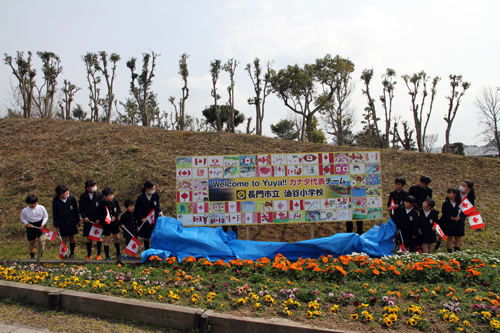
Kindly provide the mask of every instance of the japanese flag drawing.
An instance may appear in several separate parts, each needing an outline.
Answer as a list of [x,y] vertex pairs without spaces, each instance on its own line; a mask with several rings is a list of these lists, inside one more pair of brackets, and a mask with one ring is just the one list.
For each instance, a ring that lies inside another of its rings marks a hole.
[[444,240],[448,239],[447,238],[444,233],[443,231],[437,223],[435,221],[434,226],[435,230],[437,231],[440,237]]
[[464,197],[459,206],[460,210],[467,216],[469,216],[475,209],[471,202],[466,198],[468,197]]
[[482,218],[478,210],[468,216],[469,220],[469,223],[472,229],[475,229],[484,228],[485,226],[483,222]]
[[126,251],[124,252],[133,257],[135,257],[138,251],[141,244],[135,237],[132,237],[131,241],[130,241],[125,250]]
[[155,219],[154,215],[155,215],[154,209],[152,209],[152,210],[146,217],[147,222],[149,222],[151,226],[152,225],[155,223]]
[[50,231],[50,230],[47,232],[45,232],[46,238],[48,240],[54,241],[56,239],[57,235],[58,234],[54,231]]
[[67,246],[62,242],[61,241],[60,248],[60,252],[59,257],[62,259],[64,259],[67,253],[69,252]]
[[391,209],[391,214],[394,215],[395,207],[394,199],[391,199],[390,207]]
[[108,224],[112,223],[111,222],[111,217],[107,206],[105,207],[106,209],[106,213],[105,222]]
[[90,231],[89,232],[88,239],[99,242],[101,239],[101,237],[103,232],[103,228],[101,225],[97,225],[95,222],[92,226]]

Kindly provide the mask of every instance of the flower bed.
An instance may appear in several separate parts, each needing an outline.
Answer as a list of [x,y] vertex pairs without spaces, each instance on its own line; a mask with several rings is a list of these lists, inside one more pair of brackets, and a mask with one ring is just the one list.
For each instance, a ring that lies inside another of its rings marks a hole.
[[435,332],[456,330],[465,332],[482,331],[500,332],[500,280],[498,268],[500,262],[497,252],[464,251],[460,253],[423,256],[418,254],[397,256],[374,259],[361,254],[336,258],[302,259],[292,262],[280,255],[272,259],[220,261],[211,262],[205,259],[185,258],[180,264],[174,257],[162,261],[152,256],[148,263],[134,266],[117,263],[90,264],[83,266],[20,264],[13,262],[5,262],[0,265],[0,279],[10,281],[111,295],[211,309],[248,316],[269,317],[282,317],[326,327],[376,331],[406,327],[423,330],[432,328]]

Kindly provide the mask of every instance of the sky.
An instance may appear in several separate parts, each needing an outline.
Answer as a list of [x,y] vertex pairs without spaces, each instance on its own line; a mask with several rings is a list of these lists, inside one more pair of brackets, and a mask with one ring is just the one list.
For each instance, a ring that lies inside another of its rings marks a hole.
[[[498,14],[500,10],[500,1],[399,1],[395,0],[359,1],[318,0],[314,1],[291,0],[185,1],[131,1],[123,0],[93,1],[32,0],[20,1],[0,0],[0,54],[14,55],[18,51],[52,51],[61,57],[63,71],[58,80],[61,84],[65,78],[83,89],[76,94],[74,103],[82,104],[87,112],[89,103],[85,67],[80,57],[87,52],[105,51],[118,53],[122,59],[118,64],[115,93],[118,100],[123,101],[129,96],[130,72],[125,63],[132,57],[141,58],[144,51],[159,53],[152,89],[157,93],[160,109],[170,112],[174,110],[168,101],[170,95],[180,99],[182,83],[178,70],[178,59],[183,52],[190,55],[188,60],[190,96],[186,103],[186,114],[202,119],[201,111],[212,103],[209,64],[215,59],[227,60],[234,57],[240,63],[235,76],[235,108],[255,120],[255,107],[247,104],[247,99],[253,96],[253,87],[244,67],[258,57],[263,65],[271,60],[276,71],[294,63],[302,66],[328,54],[349,58],[356,66],[352,75],[356,88],[352,99],[357,121],[354,132],[361,130],[362,111],[367,105],[367,99],[361,92],[362,84],[360,77],[363,69],[374,69],[371,92],[376,99],[376,108],[381,118],[383,110],[378,97],[382,92],[381,77],[387,68],[395,68],[397,75],[393,112],[413,124],[409,95],[401,76],[425,70],[431,77],[441,77],[427,134],[439,134],[436,146],[444,145],[446,124],[443,118],[448,108],[449,74],[460,74],[472,85],[464,96],[452,129],[450,141],[482,145],[475,99],[482,87],[500,85],[500,68],[498,62],[500,51]],[[273,136],[269,126],[286,117],[289,111],[274,94],[267,98],[263,135]],[[16,83],[9,67],[2,63],[0,67],[0,110],[7,106],[11,83]],[[222,72],[218,86],[221,102],[226,102],[229,74]],[[35,56],[34,64],[38,71],[37,80],[41,81],[40,60]]]

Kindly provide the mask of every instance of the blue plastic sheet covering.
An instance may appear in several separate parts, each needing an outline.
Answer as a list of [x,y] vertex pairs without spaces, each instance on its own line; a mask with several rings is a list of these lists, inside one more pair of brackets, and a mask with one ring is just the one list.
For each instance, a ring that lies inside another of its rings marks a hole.
[[299,258],[318,258],[324,255],[338,256],[362,252],[374,257],[392,255],[393,247],[393,241],[396,231],[396,226],[391,219],[381,226],[374,226],[361,236],[354,233],[340,233],[327,237],[302,241],[293,243],[238,240],[234,232],[223,233],[222,227],[213,228],[207,227],[183,227],[181,222],[171,217],[160,217],[156,222],[151,239],[151,248],[142,253],[142,262],[147,261],[152,256],[157,256],[163,260],[168,257],[175,256],[180,262],[189,255],[198,258],[206,258],[211,261],[222,259],[226,261],[234,259],[249,259],[256,260],[264,257],[273,258],[278,254],[283,254],[288,260],[295,260]]

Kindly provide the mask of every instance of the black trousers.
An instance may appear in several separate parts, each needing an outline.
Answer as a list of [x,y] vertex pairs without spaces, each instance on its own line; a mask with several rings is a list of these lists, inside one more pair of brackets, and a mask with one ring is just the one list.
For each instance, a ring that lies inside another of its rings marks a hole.
[[[363,222],[362,220],[360,221],[356,221],[357,229],[356,233],[360,235],[363,234]],[[353,222],[351,221],[347,221],[346,224],[346,232],[351,233],[349,232],[353,232]]]

